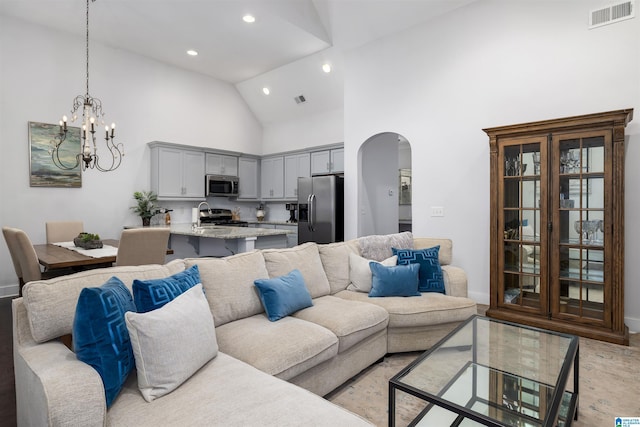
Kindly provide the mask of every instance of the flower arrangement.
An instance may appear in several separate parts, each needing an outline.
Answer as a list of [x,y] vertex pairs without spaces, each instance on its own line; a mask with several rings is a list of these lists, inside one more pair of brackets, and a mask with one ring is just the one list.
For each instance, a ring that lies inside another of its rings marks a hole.
[[143,226],[149,226],[151,218],[155,215],[164,211],[165,210],[154,204],[157,202],[157,195],[151,191],[143,191],[141,192],[137,191],[132,195],[137,202],[136,206],[130,207],[136,214],[142,218]]

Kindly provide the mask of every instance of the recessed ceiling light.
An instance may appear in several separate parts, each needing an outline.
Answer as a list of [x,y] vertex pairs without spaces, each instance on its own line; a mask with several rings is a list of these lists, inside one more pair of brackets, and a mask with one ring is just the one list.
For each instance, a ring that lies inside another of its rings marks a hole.
[[255,21],[255,17],[253,15],[247,14],[242,17],[243,21],[247,23],[254,23]]
[[326,73],[330,73],[331,71],[331,65],[328,63],[326,63],[322,65],[322,70]]
[[270,93],[270,89],[267,87],[263,87],[262,90],[265,95],[269,95]]
[[187,50],[187,54],[191,56],[197,56],[198,54],[198,52],[194,50]]

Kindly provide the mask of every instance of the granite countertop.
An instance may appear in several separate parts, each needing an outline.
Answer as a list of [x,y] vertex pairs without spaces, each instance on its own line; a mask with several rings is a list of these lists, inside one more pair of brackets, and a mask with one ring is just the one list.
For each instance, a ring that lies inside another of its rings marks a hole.
[[228,240],[249,238],[267,236],[283,235],[292,234],[293,232],[289,230],[279,229],[267,229],[243,227],[236,227],[220,226],[206,225],[194,230],[189,222],[188,224],[172,224],[170,227],[172,234],[211,238],[215,238]]
[[276,221],[266,220],[262,221],[252,220],[248,220],[246,221],[250,224],[257,224],[276,225],[297,226],[298,224],[297,222],[295,223],[290,222],[286,221]]

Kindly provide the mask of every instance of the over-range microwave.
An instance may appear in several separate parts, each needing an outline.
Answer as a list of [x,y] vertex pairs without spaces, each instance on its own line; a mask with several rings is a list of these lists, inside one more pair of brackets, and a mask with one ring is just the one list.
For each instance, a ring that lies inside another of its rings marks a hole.
[[239,192],[239,178],[236,176],[212,175],[206,175],[205,184],[206,192],[206,196],[238,196]]

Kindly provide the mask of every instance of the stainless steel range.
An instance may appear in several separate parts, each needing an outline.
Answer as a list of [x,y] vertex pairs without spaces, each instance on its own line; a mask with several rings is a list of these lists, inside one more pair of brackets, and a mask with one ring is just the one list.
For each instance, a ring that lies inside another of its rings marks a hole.
[[201,224],[217,225],[226,226],[244,227],[248,227],[248,222],[233,219],[232,211],[228,209],[200,209],[200,220]]

